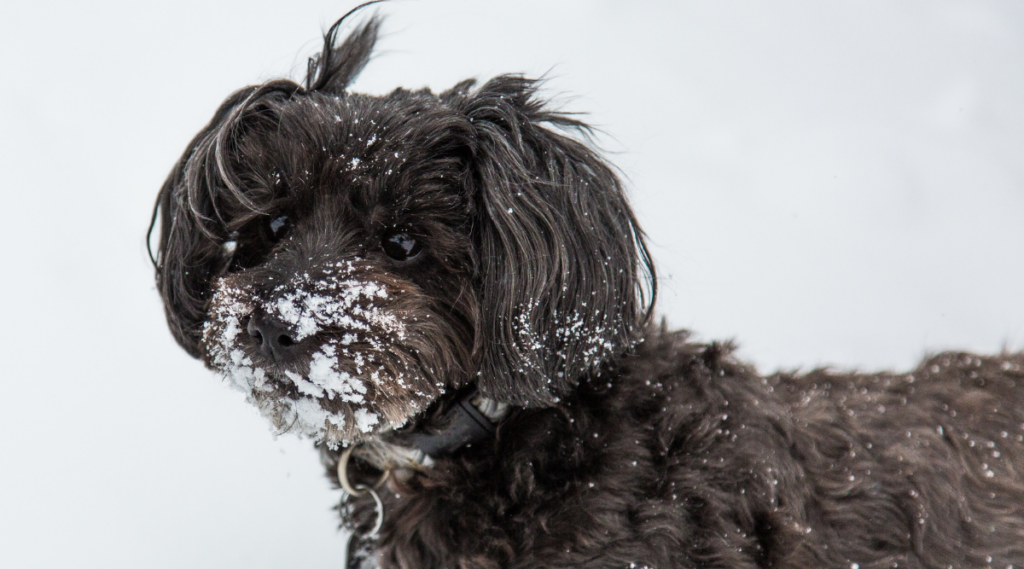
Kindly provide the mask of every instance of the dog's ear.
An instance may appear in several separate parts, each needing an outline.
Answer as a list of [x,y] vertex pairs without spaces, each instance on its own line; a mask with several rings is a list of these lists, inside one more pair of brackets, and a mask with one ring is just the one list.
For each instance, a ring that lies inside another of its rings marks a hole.
[[[225,246],[231,239],[232,229],[262,213],[261,203],[273,196],[269,186],[252,183],[237,172],[241,161],[237,146],[241,136],[260,128],[272,128],[276,121],[276,104],[302,89],[298,84],[284,79],[240,90],[226,99],[208,125],[202,129],[190,143],[162,186],[155,205],[148,235],[152,261],[156,272],[157,287],[163,299],[169,327],[176,341],[193,357],[199,357],[199,344],[212,278],[226,266]],[[160,232],[156,256],[152,254],[152,236],[159,223]]]
[[639,339],[649,319],[655,295],[654,271],[641,233],[617,175],[590,146],[552,128],[589,136],[588,126],[573,117],[546,109],[536,94],[536,82],[517,76],[500,76],[473,93],[465,83],[443,97],[468,116],[475,129],[476,145],[472,162],[474,193],[478,215],[476,226],[480,268],[477,285],[482,311],[477,351],[481,362],[478,386],[486,396],[518,405],[551,405],[586,374],[598,372],[601,363],[631,347]]

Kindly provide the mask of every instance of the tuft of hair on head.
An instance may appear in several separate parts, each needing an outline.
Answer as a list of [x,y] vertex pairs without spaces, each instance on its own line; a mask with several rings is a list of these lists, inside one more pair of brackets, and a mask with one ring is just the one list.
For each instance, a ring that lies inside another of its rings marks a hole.
[[[171,171],[158,194],[147,236],[150,254],[169,327],[177,343],[193,357],[200,357],[199,344],[213,277],[224,268],[222,247],[239,223],[262,214],[267,190],[246,186],[236,170],[238,143],[245,134],[264,129],[273,129],[278,121],[281,105],[294,97],[319,92],[340,95],[369,61],[382,20],[375,15],[360,24],[341,42],[337,42],[339,31],[351,15],[365,7],[384,0],[376,0],[361,5],[345,14],[326,32],[322,52],[310,60],[304,86],[288,79],[279,79],[241,89],[230,95],[220,106],[209,123],[195,136]],[[160,229],[156,253],[152,252],[153,233],[158,225]]]
[[309,91],[317,91],[331,93],[341,93],[352,83],[369,61],[379,33],[381,18],[375,14],[346,37],[340,45],[336,45],[337,36],[342,26],[350,16],[368,6],[379,3],[386,0],[375,0],[360,5],[348,12],[333,24],[324,35],[324,45],[321,53],[309,58],[304,87]]
[[569,114],[550,110],[537,94],[538,82],[515,74],[496,77],[474,91],[464,82],[441,97],[467,116],[475,128],[476,140],[472,161],[473,191],[479,218],[477,225],[480,266],[477,292],[483,308],[477,349],[481,365],[478,382],[484,395],[517,405],[553,405],[585,375],[599,373],[601,365],[630,349],[641,337],[649,322],[656,293],[655,273],[644,238],[616,174],[594,148],[570,135],[590,140],[591,127]]

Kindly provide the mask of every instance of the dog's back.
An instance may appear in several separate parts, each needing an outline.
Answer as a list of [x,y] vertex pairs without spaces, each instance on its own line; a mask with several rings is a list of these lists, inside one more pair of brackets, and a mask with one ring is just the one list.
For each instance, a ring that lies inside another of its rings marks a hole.
[[809,529],[825,535],[808,538],[810,559],[838,562],[837,552],[864,568],[876,564],[931,567],[1007,567],[1024,559],[1024,358],[1021,354],[987,357],[951,352],[931,357],[910,374],[843,375],[820,371],[801,376],[774,376],[769,384],[785,402],[793,418],[792,448],[807,480]]

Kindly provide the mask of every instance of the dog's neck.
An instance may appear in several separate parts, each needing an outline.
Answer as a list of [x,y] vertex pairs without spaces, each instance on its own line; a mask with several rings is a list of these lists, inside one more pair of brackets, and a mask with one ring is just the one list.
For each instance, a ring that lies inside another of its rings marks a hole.
[[359,444],[353,453],[356,457],[382,471],[407,469],[420,470],[431,466],[435,458],[449,455],[465,447],[492,437],[498,423],[508,411],[508,405],[483,397],[474,389],[456,397],[438,419],[427,425],[420,425],[414,430],[395,440],[377,438]]

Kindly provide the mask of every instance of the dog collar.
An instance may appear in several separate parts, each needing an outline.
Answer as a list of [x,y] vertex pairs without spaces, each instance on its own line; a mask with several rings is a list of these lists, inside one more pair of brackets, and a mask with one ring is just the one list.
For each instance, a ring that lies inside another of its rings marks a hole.
[[411,437],[411,447],[430,457],[436,457],[446,455],[473,443],[493,436],[496,429],[496,423],[504,414],[505,406],[492,400],[480,397],[474,392],[459,399],[457,403],[451,407],[445,415],[444,422],[448,427],[436,433],[414,433]]
[[419,471],[431,466],[436,458],[449,455],[465,447],[493,436],[498,422],[507,414],[507,405],[481,396],[475,389],[461,397],[445,412],[439,423],[445,426],[441,429],[413,433],[405,437],[407,446],[378,439],[354,444],[346,450],[338,464],[339,479],[347,491],[351,488],[347,480],[347,459],[352,455],[384,472],[406,469]]

